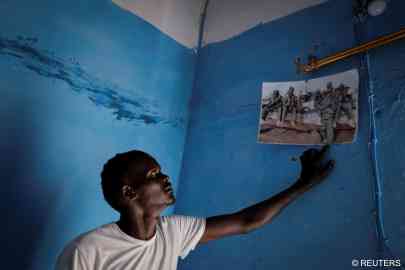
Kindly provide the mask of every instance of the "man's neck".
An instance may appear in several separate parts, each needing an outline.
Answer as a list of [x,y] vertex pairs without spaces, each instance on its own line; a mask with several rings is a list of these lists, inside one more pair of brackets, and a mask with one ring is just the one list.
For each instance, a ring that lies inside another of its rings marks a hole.
[[120,219],[117,224],[123,232],[137,239],[144,240],[148,240],[152,238],[155,234],[156,230],[156,226],[158,221],[159,216],[154,216],[142,214],[139,213],[135,214],[121,213]]

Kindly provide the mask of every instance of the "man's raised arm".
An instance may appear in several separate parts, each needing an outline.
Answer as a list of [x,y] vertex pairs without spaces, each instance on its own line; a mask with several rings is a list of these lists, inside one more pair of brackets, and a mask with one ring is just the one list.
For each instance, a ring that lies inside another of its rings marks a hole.
[[301,165],[301,173],[299,178],[292,186],[270,198],[232,214],[209,217],[206,221],[206,227],[205,232],[199,243],[203,243],[227,236],[248,233],[268,223],[285,207],[292,201],[305,192],[324,180],[334,168],[334,161],[330,160],[325,163],[324,157],[329,147],[325,145],[321,150],[311,149],[304,152],[300,157]]

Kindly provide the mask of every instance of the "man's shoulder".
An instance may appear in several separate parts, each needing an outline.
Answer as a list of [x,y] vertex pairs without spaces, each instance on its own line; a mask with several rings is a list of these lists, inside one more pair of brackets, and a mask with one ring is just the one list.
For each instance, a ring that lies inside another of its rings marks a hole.
[[201,217],[184,215],[174,214],[176,215],[172,215],[162,216],[160,218],[160,223],[159,221],[160,226],[164,229],[175,228],[173,227],[180,229],[180,230],[191,225],[199,223],[203,223],[205,222],[205,218]]
[[59,255],[57,261],[57,265],[65,269],[63,267],[67,264],[71,263],[72,260],[84,260],[88,262],[92,262],[96,258],[96,254],[101,250],[105,249],[110,244],[111,240],[114,240],[113,223],[108,223],[95,228],[85,232],[77,236],[67,243]]
[[170,224],[177,223],[181,222],[185,220],[194,219],[198,217],[189,216],[183,215],[176,214],[172,215],[160,216],[160,223],[165,224]]
[[73,246],[83,252],[90,247],[92,247],[96,246],[105,239],[111,237],[113,223],[108,223],[95,228],[85,232],[79,235],[72,240],[68,245]]

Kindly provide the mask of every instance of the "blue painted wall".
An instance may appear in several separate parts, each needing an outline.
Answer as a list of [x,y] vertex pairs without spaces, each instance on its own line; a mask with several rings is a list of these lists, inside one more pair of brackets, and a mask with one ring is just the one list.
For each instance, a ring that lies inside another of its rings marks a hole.
[[2,98],[0,105],[1,130],[0,134],[1,164],[0,176],[3,186],[0,191],[2,259],[2,269],[52,269],[57,255],[68,241],[80,233],[118,218],[117,214],[104,202],[101,191],[99,174],[105,161],[116,153],[135,148],[144,149],[156,157],[177,186],[188,118],[188,101],[190,97],[195,63],[195,54],[141,19],[119,8],[108,0],[98,1],[15,1],[3,0],[0,5],[0,87]]
[[[231,39],[202,48],[197,71],[197,86],[192,95],[192,107],[176,212],[209,216],[233,212],[274,195],[294,182],[299,172],[299,164],[291,161],[291,157],[299,155],[306,147],[256,144],[262,82],[299,80],[327,75],[358,67],[360,74],[360,93],[359,130],[356,141],[349,145],[337,145],[332,147],[331,156],[337,160],[337,166],[332,176],[324,183],[295,201],[270,224],[250,234],[216,241],[202,246],[181,264],[181,269],[337,269],[351,269],[352,258],[381,258],[378,252],[379,242],[376,234],[378,209],[374,196],[373,163],[369,156],[370,128],[368,72],[358,56],[335,64],[307,76],[296,74],[293,62],[296,56],[304,57],[311,52],[322,57],[353,46],[364,39],[356,34],[352,18],[352,0],[336,0],[303,10],[278,20],[259,25]],[[395,199],[386,200],[384,206],[389,209],[384,217],[392,219],[386,222],[387,230],[403,231],[404,217],[398,213],[403,198],[395,188],[403,183],[403,165],[400,161],[401,154],[392,141],[386,149],[382,141],[379,145],[381,160],[385,159],[387,181],[398,181],[390,187],[392,195],[396,195],[395,207],[390,205]],[[403,50],[403,42],[392,46],[390,52],[378,52],[372,56],[372,62],[378,63],[371,70],[372,74],[378,74],[390,60],[395,62],[392,73],[385,71],[379,87],[384,88],[389,84],[393,88],[403,88],[403,62],[393,56]],[[391,123],[380,116],[378,126],[385,125],[385,132],[398,142],[401,137],[401,119]],[[400,10],[397,3],[393,8],[398,14],[387,23],[394,30],[399,30]],[[402,93],[402,99],[393,112],[399,115],[405,98]],[[384,99],[397,100],[398,94],[384,94]],[[401,241],[397,239],[392,247],[398,252]],[[395,149],[396,164],[388,165]],[[379,31],[370,26],[374,34]],[[393,75],[396,79],[394,84],[391,79]],[[397,128],[388,132],[388,127]],[[385,113],[390,114],[391,108]]]
[[[403,141],[405,130],[405,40],[401,40],[370,52],[369,59],[370,88],[374,91],[374,113],[376,124],[376,147],[378,166],[377,171],[379,175],[382,194],[381,203],[381,214],[386,244],[384,250],[384,255],[396,258],[400,257],[405,266],[405,215],[403,208],[405,201],[405,147]],[[403,14],[405,7],[405,1],[394,0],[389,2],[388,10],[381,16],[370,19],[364,25],[360,38],[366,40],[397,31],[405,26],[405,20]]]
[[[79,233],[115,219],[117,215],[102,199],[99,175],[103,163],[114,154],[134,148],[141,148],[155,155],[172,178],[179,192],[175,212],[184,214],[208,216],[236,211],[275,194],[293,183],[299,171],[299,165],[290,159],[307,148],[295,146],[262,145],[255,143],[262,81],[299,80],[327,75],[359,67],[361,77],[359,133],[355,144],[334,146],[330,154],[337,160],[337,168],[328,181],[294,202],[271,224],[250,234],[217,241],[201,246],[180,265],[182,269],[221,269],[231,267],[235,269],[350,269],[352,258],[396,257],[405,254],[405,218],[400,207],[404,203],[405,169],[402,159],[405,150],[401,143],[405,118],[404,41],[370,52],[367,69],[357,57],[326,68],[309,76],[295,74],[293,59],[314,50],[321,57],[403,27],[404,1],[392,0],[384,16],[370,19],[353,31],[351,0],[331,0],[326,3],[256,27],[232,39],[204,47],[201,51],[198,68],[195,73],[195,56],[192,51],[180,45],[143,20],[117,7],[109,1],[4,1],[0,5],[0,64],[2,101],[0,105],[1,132],[0,147],[2,151],[0,176],[4,184],[0,192],[2,217],[2,241],[3,269],[52,269],[56,256],[67,242]],[[382,254],[378,253],[377,224],[376,215],[380,214],[388,249]],[[372,118],[376,120],[376,171],[369,150]],[[378,173],[383,195],[379,205],[374,196],[375,182],[374,172]],[[375,92],[375,113],[369,114],[369,91]],[[194,72],[197,78],[189,112],[188,103]],[[182,166],[180,187],[178,179],[180,166]]]

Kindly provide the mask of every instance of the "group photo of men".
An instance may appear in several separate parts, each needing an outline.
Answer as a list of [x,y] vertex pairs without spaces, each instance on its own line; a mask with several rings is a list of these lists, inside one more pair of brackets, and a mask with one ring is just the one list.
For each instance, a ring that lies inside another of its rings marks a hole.
[[[289,83],[269,83],[263,84],[263,93],[262,97],[259,133],[259,142],[266,143],[295,144],[319,144],[348,143],[352,142],[355,136],[357,123],[357,101],[358,91],[356,81],[356,76],[350,80],[345,81],[333,80],[317,79],[310,81]],[[346,74],[345,78],[351,77]]]

